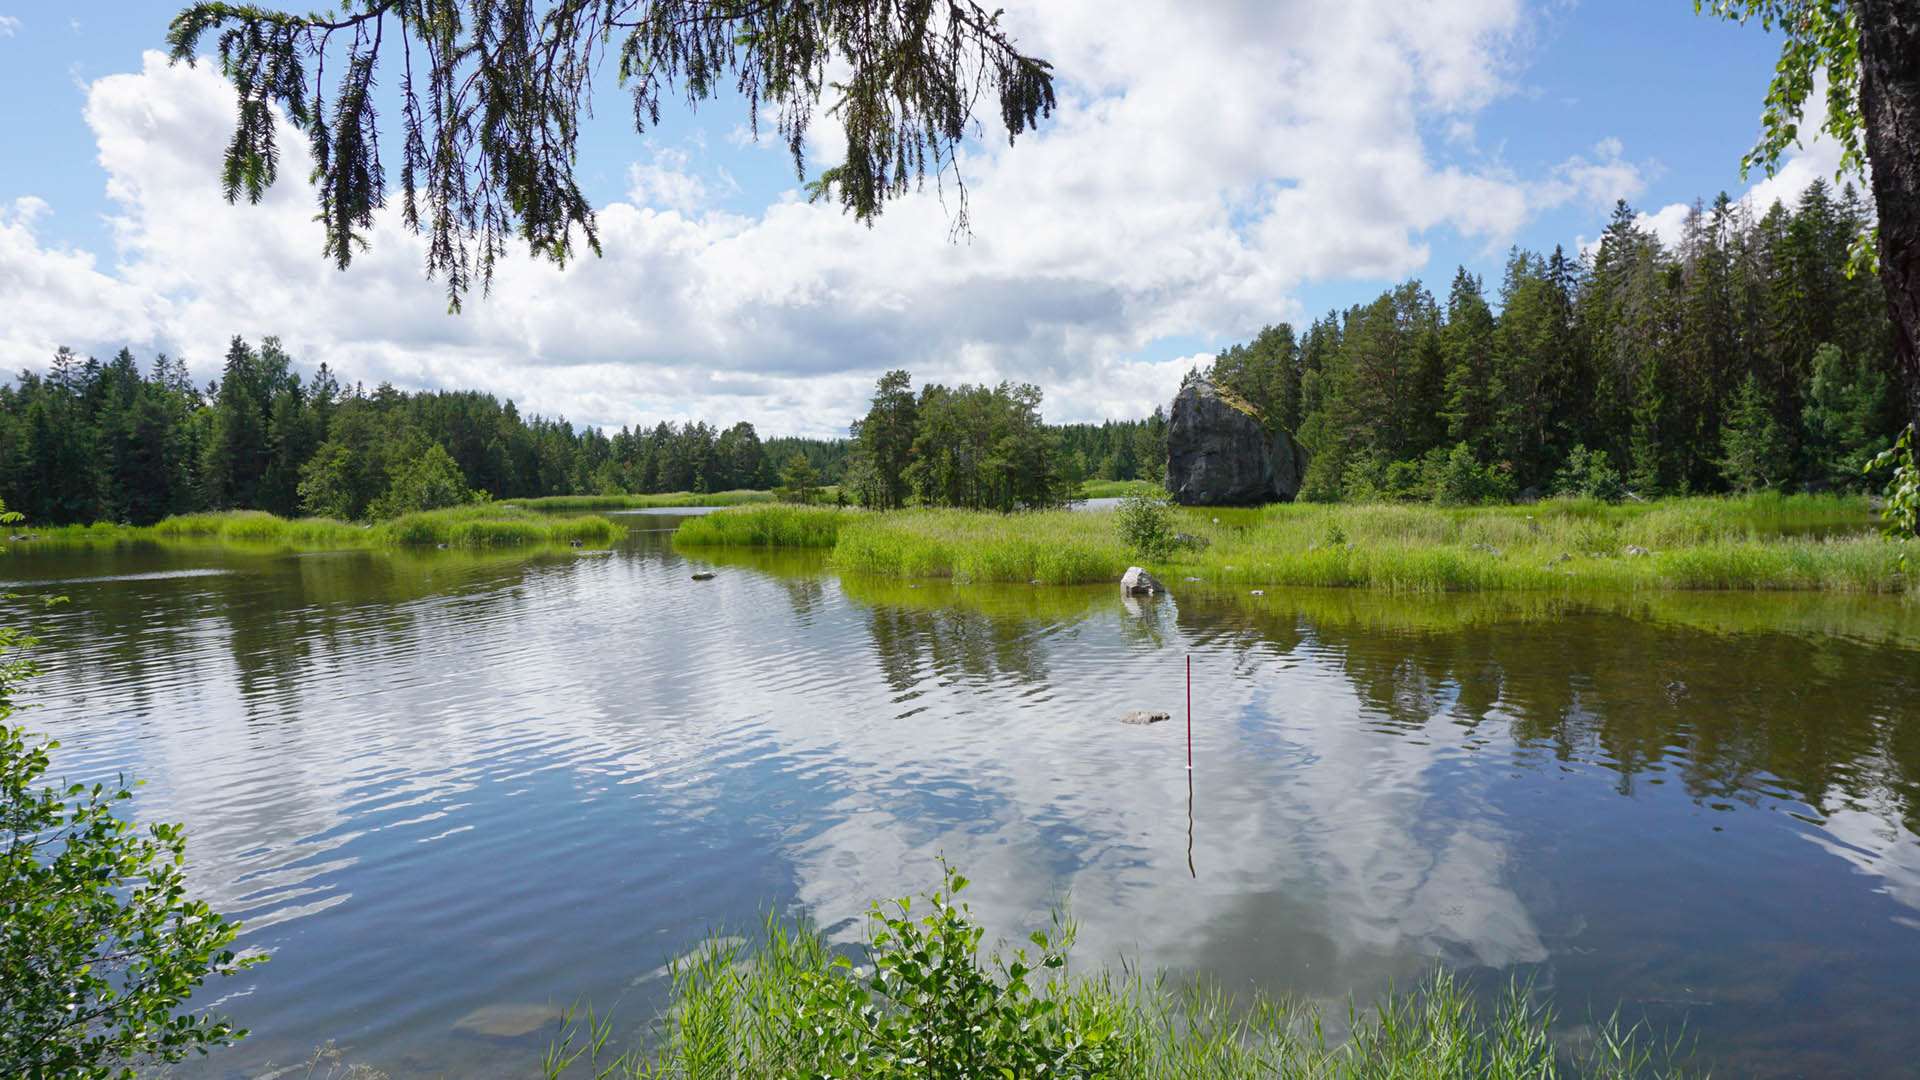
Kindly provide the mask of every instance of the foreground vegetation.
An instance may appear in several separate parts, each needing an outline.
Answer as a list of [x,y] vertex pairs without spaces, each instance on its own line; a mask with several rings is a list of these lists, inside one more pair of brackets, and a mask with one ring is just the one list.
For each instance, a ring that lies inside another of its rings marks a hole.
[[582,1064],[593,1077],[666,1078],[788,1077],[959,1080],[985,1077],[1146,1078],[1475,1078],[1628,1077],[1667,1074],[1647,1048],[1608,1021],[1577,1055],[1557,1046],[1549,1036],[1553,1012],[1515,984],[1491,1008],[1477,1004],[1468,988],[1444,973],[1365,1014],[1349,1008],[1347,1040],[1330,1040],[1316,1011],[1262,996],[1243,1004],[1199,984],[1179,993],[1128,970],[1072,979],[1067,972],[1073,925],[1057,912],[1050,930],[1032,933],[1027,947],[981,956],[982,928],[958,896],[968,881],[948,866],[943,884],[916,906],[905,899],[870,909],[867,945],[854,956],[836,954],[810,926],[790,930],[770,920],[761,945],[750,953],[715,941],[675,968],[672,1005],[653,1045],[605,1062],[605,1026],[597,1019],[570,1030],[548,1056],[544,1074],[553,1079]]
[[508,504],[473,504],[409,514],[362,526],[327,518],[286,519],[261,511],[234,511],[173,516],[147,527],[100,523],[53,527],[28,534],[43,542],[110,542],[144,540],[214,542],[239,545],[334,549],[394,546],[440,546],[466,548],[502,548],[574,543],[604,545],[612,542],[622,531],[606,518],[595,516],[558,517],[542,515]]
[[1114,581],[1134,562],[1173,582],[1192,577],[1211,584],[1366,588],[1406,594],[1490,590],[1751,589],[1906,594],[1920,586],[1920,567],[1901,560],[1911,546],[1879,536],[1874,515],[1864,497],[1761,494],[1735,497],[1670,499],[1641,504],[1558,498],[1529,506],[1452,508],[1417,504],[1279,505],[1258,509],[1170,509],[1169,542],[1162,551],[1143,554],[1122,537],[1115,512],[1050,511],[1009,515],[920,509],[881,514],[824,509],[748,508],[718,512],[684,528],[675,543],[687,547],[733,544],[830,547],[832,565],[843,572],[964,582],[1094,583]]
[[[15,654],[38,643],[12,627],[0,627],[0,913],[0,1076],[132,1080],[140,1067],[169,1063],[240,1039],[247,1033],[222,1017],[186,1009],[187,998],[210,977],[231,975],[266,958],[239,958],[231,947],[239,927],[189,895],[184,871],[186,840],[178,824],[137,825],[116,812],[133,794],[124,778],[112,784],[49,784],[50,752],[60,744],[38,738],[10,723],[19,686],[36,672],[33,662]],[[0,524],[12,517],[0,502]]]

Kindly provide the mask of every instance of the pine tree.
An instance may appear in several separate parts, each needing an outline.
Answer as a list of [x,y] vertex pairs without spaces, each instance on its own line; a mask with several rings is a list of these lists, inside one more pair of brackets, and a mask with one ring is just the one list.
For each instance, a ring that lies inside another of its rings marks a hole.
[[1480,280],[1462,268],[1457,269],[1449,294],[1447,320],[1441,336],[1442,363],[1444,368],[1445,404],[1441,413],[1446,423],[1446,437],[1457,443],[1466,443],[1474,456],[1488,456],[1493,439],[1496,404],[1494,378],[1495,319],[1483,296]]
[[1773,415],[1773,405],[1759,379],[1748,374],[1733,402],[1721,431],[1721,469],[1728,482],[1737,489],[1749,491],[1774,485],[1784,477],[1789,459],[1783,429]]

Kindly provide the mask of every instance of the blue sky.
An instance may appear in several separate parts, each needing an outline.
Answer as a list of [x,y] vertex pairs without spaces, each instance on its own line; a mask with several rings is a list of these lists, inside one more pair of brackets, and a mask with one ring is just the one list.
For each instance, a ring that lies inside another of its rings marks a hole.
[[[1723,190],[1770,200],[1833,168],[1830,147],[1812,146],[1777,181],[1738,177],[1776,51],[1761,31],[1694,16],[1691,3],[1343,0],[1100,3],[1080,0],[1009,6],[1007,17],[1024,44],[1057,62],[1063,109],[1010,150],[990,129],[967,163],[975,235],[950,244],[947,213],[931,193],[898,203],[874,230],[799,200],[791,164],[775,141],[745,142],[738,102],[713,101],[694,114],[669,106],[660,128],[637,136],[610,77],[584,141],[580,173],[602,214],[608,258],[561,271],[516,259],[490,296],[449,317],[410,237],[383,221],[372,253],[343,275],[323,265],[299,159],[262,207],[225,207],[215,173],[232,105],[209,68],[171,68],[145,51],[161,47],[169,3],[0,1],[0,309],[0,366],[42,368],[57,343],[96,353],[172,351],[209,376],[228,336],[279,333],[302,362],[407,387],[479,387],[519,401],[523,409],[608,426],[665,419],[753,420],[764,433],[842,434],[881,371],[905,366],[923,380],[1039,382],[1051,420],[1138,416],[1170,396],[1186,366],[1276,320],[1306,320],[1417,275],[1439,294],[1461,263],[1496,287],[1507,248],[1573,246],[1598,234],[1619,196],[1671,229],[1685,204]],[[820,121],[812,160],[834,159],[832,124]]]

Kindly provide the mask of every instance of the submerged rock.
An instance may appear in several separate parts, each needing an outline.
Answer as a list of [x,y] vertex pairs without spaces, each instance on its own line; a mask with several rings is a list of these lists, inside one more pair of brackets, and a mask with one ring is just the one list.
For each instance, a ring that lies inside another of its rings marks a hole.
[[705,581],[714,579],[716,575],[711,571],[698,571],[691,574],[692,581]]
[[1292,499],[1299,489],[1306,462],[1305,452],[1284,429],[1270,431],[1254,409],[1202,376],[1187,380],[1174,401],[1167,431],[1167,489],[1183,505],[1220,505],[1253,504]]
[[1170,720],[1170,713],[1163,711],[1153,711],[1135,710],[1125,713],[1120,719],[1121,723],[1133,725],[1147,725]]
[[551,1004],[510,1003],[480,1007],[469,1013],[453,1024],[456,1031],[492,1038],[517,1038],[559,1022],[562,1012]]
[[1130,595],[1148,595],[1166,592],[1162,583],[1142,567],[1132,565],[1123,575],[1121,582],[1123,592]]

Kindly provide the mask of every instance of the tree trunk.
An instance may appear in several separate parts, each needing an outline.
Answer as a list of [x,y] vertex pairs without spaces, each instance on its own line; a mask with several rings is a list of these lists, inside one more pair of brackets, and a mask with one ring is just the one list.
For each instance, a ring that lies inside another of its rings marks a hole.
[[1858,18],[1861,71],[1860,101],[1879,231],[1878,250],[1882,280],[1892,322],[1894,366],[1902,382],[1908,419],[1920,443],[1920,286],[1920,0],[1852,0]]

